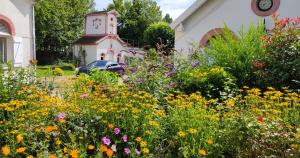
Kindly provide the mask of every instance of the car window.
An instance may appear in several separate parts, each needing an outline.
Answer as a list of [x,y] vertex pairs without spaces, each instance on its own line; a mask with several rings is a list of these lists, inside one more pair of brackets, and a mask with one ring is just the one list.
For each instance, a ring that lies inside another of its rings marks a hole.
[[106,61],[99,61],[94,65],[97,67],[105,67],[107,63]]
[[97,62],[95,60],[94,62],[90,63],[86,66],[91,67]]
[[111,66],[118,66],[118,64],[111,64]]

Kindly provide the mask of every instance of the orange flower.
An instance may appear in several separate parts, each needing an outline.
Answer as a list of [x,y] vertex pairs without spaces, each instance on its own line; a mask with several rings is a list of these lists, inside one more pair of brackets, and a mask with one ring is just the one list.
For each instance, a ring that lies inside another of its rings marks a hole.
[[49,158],[55,158],[57,157],[53,154],[50,154]]
[[115,128],[114,127],[114,125],[112,124],[108,124],[108,128],[111,129]]
[[213,144],[213,140],[210,139],[206,142],[210,145]]
[[25,152],[26,148],[22,147],[17,149],[16,150],[17,153],[21,153]]
[[45,132],[48,133],[49,133],[58,129],[56,126],[48,126],[45,128]]
[[17,143],[20,143],[23,139],[23,138],[22,134],[18,134],[20,135],[17,135],[16,139],[17,137]]
[[93,150],[95,148],[94,145],[88,145],[88,149],[91,150]]
[[9,156],[10,150],[8,146],[4,146],[3,148],[2,146],[2,151],[3,155],[7,156],[8,154]]
[[203,149],[201,149],[198,151],[199,155],[205,156],[207,154],[205,150]]
[[70,156],[73,158],[78,158],[78,154],[77,150],[73,150],[70,152]]
[[108,150],[107,146],[103,145],[100,146],[100,151],[103,152],[109,151]]
[[108,157],[112,157],[114,153],[111,149],[108,149],[106,152],[106,154]]

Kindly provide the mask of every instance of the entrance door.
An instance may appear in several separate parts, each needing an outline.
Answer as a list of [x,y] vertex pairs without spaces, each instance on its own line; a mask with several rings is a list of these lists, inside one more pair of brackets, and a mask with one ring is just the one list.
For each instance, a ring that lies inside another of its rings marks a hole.
[[108,58],[106,59],[113,61],[113,51],[109,51],[107,54]]

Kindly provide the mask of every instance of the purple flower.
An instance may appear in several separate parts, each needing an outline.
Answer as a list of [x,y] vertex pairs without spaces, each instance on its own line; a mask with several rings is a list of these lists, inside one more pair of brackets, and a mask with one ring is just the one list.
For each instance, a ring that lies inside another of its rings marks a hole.
[[122,142],[127,142],[127,138],[128,139],[127,135],[123,135],[122,140],[124,141]]
[[141,83],[143,81],[140,79],[135,80],[136,83]]
[[65,118],[65,114],[63,113],[58,114],[55,118],[54,121],[59,121],[57,120],[64,119]]
[[173,87],[178,85],[176,84],[178,83],[172,82],[168,84],[170,85],[169,86]]
[[124,148],[124,152],[129,155],[131,152],[129,148]]
[[118,128],[114,128],[114,132],[117,136],[120,132],[120,129]]
[[116,145],[115,144],[111,146],[112,151],[116,152],[117,150]]
[[142,153],[137,149],[135,149],[135,153],[136,155],[140,155]]
[[87,98],[88,96],[88,94],[83,94],[82,93],[81,98]]
[[166,78],[167,77],[171,77],[175,75],[175,73],[173,72],[169,72],[165,73]]
[[166,64],[165,67],[171,69],[173,69],[174,65],[172,64]]
[[110,145],[111,143],[110,139],[108,137],[104,137],[100,140],[102,140],[102,143],[106,145]]

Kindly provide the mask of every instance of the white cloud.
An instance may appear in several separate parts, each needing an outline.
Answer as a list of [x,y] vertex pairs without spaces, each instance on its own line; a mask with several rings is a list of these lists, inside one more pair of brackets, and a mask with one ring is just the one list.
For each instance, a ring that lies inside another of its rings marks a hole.
[[[164,16],[167,13],[169,13],[173,19],[175,19],[186,10],[189,6],[193,4],[196,0],[155,0],[161,8]],[[95,0],[96,5],[96,9],[101,10],[102,10],[108,6],[108,4],[112,2],[112,0]]]

